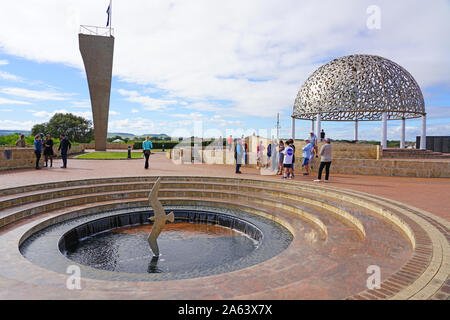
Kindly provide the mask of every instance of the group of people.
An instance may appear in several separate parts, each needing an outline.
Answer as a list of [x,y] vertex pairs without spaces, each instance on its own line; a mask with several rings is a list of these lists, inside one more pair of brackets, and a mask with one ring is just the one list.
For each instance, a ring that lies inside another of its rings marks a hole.
[[[264,152],[266,149],[261,140],[257,147],[257,168],[270,166],[270,163],[276,163],[278,167],[277,175],[282,175],[282,179],[293,179],[295,166],[295,146],[293,138],[284,142],[279,140],[278,145],[273,144],[269,141],[267,148],[267,152]],[[312,165],[315,158],[320,158],[320,162],[317,179],[313,181],[318,182],[322,181],[322,173],[325,168],[325,182],[328,182],[331,163],[332,161],[332,154],[331,139],[325,137],[325,133],[322,129],[320,141],[326,142],[318,151],[318,138],[312,131],[309,137],[304,140],[306,144],[302,149],[302,168],[304,177],[310,175],[310,170],[313,169]],[[235,146],[234,155],[236,162],[235,174],[241,174],[240,169],[243,163],[243,157],[246,152],[244,146],[243,139],[235,140]]]
[[[52,167],[53,165],[54,149],[53,151],[54,143],[49,133],[46,135],[44,141],[44,134],[40,133],[35,136],[34,145],[34,150],[36,158],[36,164],[35,168],[38,170],[41,169],[39,165],[42,153],[45,158],[45,163],[44,167]],[[67,168],[67,155],[68,151],[71,147],[70,141],[66,138],[64,134],[60,134],[60,143],[58,149],[60,151],[63,164],[60,168]],[[16,144],[16,146],[24,146],[24,136],[22,135],[20,140]],[[50,166],[47,164],[50,159]]]

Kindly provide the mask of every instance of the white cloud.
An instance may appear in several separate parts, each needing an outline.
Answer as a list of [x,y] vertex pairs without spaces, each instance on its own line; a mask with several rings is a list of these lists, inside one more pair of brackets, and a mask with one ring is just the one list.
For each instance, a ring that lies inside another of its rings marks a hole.
[[0,60],[0,66],[6,65],[10,63],[6,60],[2,60],[4,59]]
[[13,100],[5,98],[1,98],[0,96],[0,104],[4,104],[17,105],[17,104],[22,105],[30,105],[31,103],[23,101]]
[[6,80],[8,81],[12,81],[19,82],[23,81],[23,78],[20,77],[10,73],[2,71],[0,71],[0,79]]
[[37,122],[31,121],[25,121],[7,120],[0,120],[0,129],[5,130],[10,130],[8,129],[15,130],[30,130],[34,124],[38,123]]
[[148,119],[140,118],[131,118],[133,119],[125,118],[127,119],[113,120],[109,121],[108,127],[108,131],[112,132],[123,131],[135,133],[140,134],[150,133],[154,132],[156,127],[154,122]]
[[117,90],[122,96],[126,96],[125,100],[131,102],[138,103],[142,105],[144,110],[153,111],[166,109],[168,106],[176,104],[178,102],[175,100],[156,99],[148,96],[144,96],[140,95],[137,91],[130,91],[122,89]]
[[65,109],[61,109],[52,111],[47,111],[43,110],[39,111],[31,109],[26,111],[33,113],[31,114],[35,117],[36,117],[44,119],[50,119],[54,114],[59,113],[68,113],[75,114],[73,115],[84,117],[82,118],[92,119],[92,114],[91,112],[87,112],[69,111]]
[[109,115],[116,116],[116,115],[120,115],[120,112],[115,111],[113,110],[109,110]]
[[137,109],[133,109],[132,108],[131,113],[136,114],[134,113],[139,113],[139,110]]
[[57,101],[68,100],[69,97],[74,95],[73,94],[54,92],[56,91],[45,91],[31,90],[23,88],[3,88],[0,92],[9,95],[17,96],[23,98],[31,99],[36,100],[52,100]]
[[[419,0],[377,1],[381,9],[382,21],[381,30],[368,30],[366,26],[367,16],[366,9],[374,0],[333,0],[311,1],[285,0],[238,0],[156,1],[135,0],[115,2],[114,9],[115,44],[114,75],[123,80],[151,87],[142,94],[135,91],[121,91],[127,101],[141,104],[145,110],[166,110],[168,106],[189,102],[184,108],[199,112],[212,111],[227,117],[236,116],[258,118],[275,116],[277,112],[289,114],[300,85],[318,67],[331,58],[356,53],[377,54],[393,60],[410,71],[422,87],[450,84],[450,41],[445,40],[450,32],[450,3],[445,0],[423,1]],[[90,25],[104,25],[106,1],[76,0],[57,1],[43,0],[36,2],[17,0],[4,2],[0,11],[0,46],[5,53],[33,60],[63,63],[84,69],[77,42],[78,23]],[[24,8],[27,7],[27,17],[23,20]],[[154,97],[162,92],[165,98]]]

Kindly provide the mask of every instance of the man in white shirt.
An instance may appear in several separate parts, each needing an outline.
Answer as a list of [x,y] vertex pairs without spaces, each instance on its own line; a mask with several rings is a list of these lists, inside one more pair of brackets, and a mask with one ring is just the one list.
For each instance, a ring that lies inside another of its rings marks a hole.
[[283,177],[283,179],[286,179],[288,176],[289,174],[289,179],[291,179],[293,178],[293,174],[292,165],[294,153],[294,150],[286,141],[285,146],[285,150],[282,152],[284,153],[283,166],[285,171]]

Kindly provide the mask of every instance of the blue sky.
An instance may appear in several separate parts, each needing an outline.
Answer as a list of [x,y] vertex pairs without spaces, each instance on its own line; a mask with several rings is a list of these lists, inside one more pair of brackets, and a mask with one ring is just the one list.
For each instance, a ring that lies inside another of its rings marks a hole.
[[[206,136],[270,131],[275,126],[276,114],[280,112],[282,136],[290,136],[292,106],[301,85],[320,65],[340,56],[357,53],[376,54],[392,60],[409,70],[422,88],[428,115],[428,135],[450,135],[450,6],[449,1],[434,0],[431,4],[423,1],[367,1],[359,0],[327,1],[268,0],[228,1],[204,0],[189,1],[141,0],[117,1],[113,3],[113,25],[116,39],[109,122],[109,132],[150,133],[164,133],[175,136],[192,134],[195,126],[202,126]],[[71,112],[91,119],[89,94],[77,39],[80,24],[103,26],[106,22],[107,0],[44,0],[37,2],[19,0],[0,3],[0,129],[30,129],[33,124],[45,122],[56,112]],[[332,138],[351,139],[353,135],[353,123],[322,122],[322,126]],[[360,125],[360,139],[379,140],[381,123],[367,122]],[[369,29],[367,8],[374,3],[380,10],[380,29]],[[420,120],[407,120],[407,140],[414,140],[420,131]],[[389,121],[388,139],[398,139],[400,135],[400,121]],[[310,121],[297,121],[296,137],[302,138],[310,131]]]

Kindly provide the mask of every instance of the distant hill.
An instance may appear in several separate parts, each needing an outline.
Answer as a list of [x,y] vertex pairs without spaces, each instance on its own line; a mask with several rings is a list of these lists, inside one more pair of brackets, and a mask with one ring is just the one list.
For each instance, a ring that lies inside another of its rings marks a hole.
[[[164,134],[148,134],[136,135],[131,133],[109,132],[107,135],[108,138],[119,136],[123,138],[127,138],[131,139],[135,137],[144,137],[148,136],[152,138],[157,137],[161,138],[165,138],[169,137],[168,135]],[[19,134],[23,134],[27,136],[31,134],[31,131],[27,130],[0,130],[0,136],[7,135]]]
[[31,134],[31,131],[23,130],[0,130],[0,136],[7,135],[22,134],[27,135],[27,136]]
[[137,135],[129,133],[118,133],[110,132],[112,133],[108,133],[107,136],[109,138],[117,136],[119,136],[123,138],[129,138],[140,137],[144,137],[148,136],[151,138],[157,137],[161,138],[165,138],[169,137],[168,135],[164,134],[145,134]]

